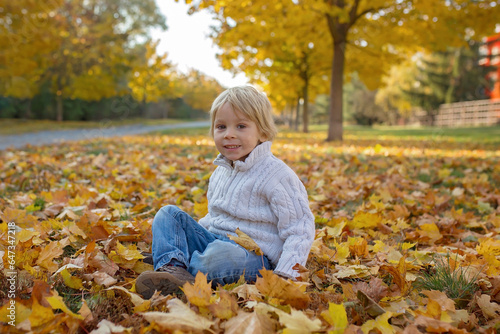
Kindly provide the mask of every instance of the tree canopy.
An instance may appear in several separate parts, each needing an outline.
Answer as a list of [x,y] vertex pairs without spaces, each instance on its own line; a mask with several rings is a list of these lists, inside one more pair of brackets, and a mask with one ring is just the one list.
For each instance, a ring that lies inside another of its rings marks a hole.
[[[93,0],[89,1],[59,0],[36,2],[29,0],[10,1],[0,0],[0,96],[26,101],[29,108],[25,114],[29,118],[31,103],[37,96],[50,94],[53,98],[57,120],[63,120],[64,106],[69,101],[98,101],[130,95],[137,102],[142,114],[146,114],[146,104],[155,103],[162,99],[174,100],[190,95],[190,107],[208,109],[206,100],[221,91],[220,84],[202,74],[195,71],[186,75],[179,73],[176,67],[169,62],[167,54],[159,54],[157,48],[158,42],[151,39],[150,33],[153,28],[166,29],[166,19],[160,12],[154,0]],[[203,91],[204,96],[192,97],[195,90]],[[198,82],[194,82],[191,77],[198,75]]]
[[[254,81],[274,81],[288,84],[290,88],[281,87],[281,91],[293,96],[304,87],[304,80],[294,80],[290,78],[300,78],[300,69],[307,68],[308,62],[295,66],[289,66],[305,56],[311,57],[322,55],[313,60],[314,66],[309,66],[310,73],[318,74],[327,69],[330,73],[330,100],[328,140],[342,140],[343,85],[346,74],[356,71],[369,88],[381,86],[381,78],[392,66],[415,52],[423,50],[441,50],[447,47],[464,45],[469,39],[478,39],[493,32],[500,13],[500,1],[475,1],[421,0],[417,1],[393,0],[362,1],[358,0],[278,0],[271,3],[258,0],[238,0],[226,1],[202,0],[191,5],[191,11],[208,9],[220,23],[219,27],[214,28],[213,39],[224,50],[220,58],[223,67],[245,72]],[[269,84],[271,91],[277,95],[276,100],[283,100],[283,96],[271,88],[274,84]],[[288,57],[295,57],[291,62]],[[288,78],[280,80],[276,77]]]

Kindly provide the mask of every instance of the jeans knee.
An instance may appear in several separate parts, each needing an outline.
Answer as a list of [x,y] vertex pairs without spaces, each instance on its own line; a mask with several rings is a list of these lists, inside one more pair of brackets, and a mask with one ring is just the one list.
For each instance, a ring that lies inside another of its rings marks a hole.
[[163,206],[156,214],[153,220],[152,227],[154,231],[155,227],[159,227],[164,226],[164,224],[170,221],[169,219],[164,219],[167,217],[173,217],[176,213],[176,212],[181,210],[176,207],[177,206],[171,205],[166,205],[168,206]]
[[161,208],[160,211],[169,215],[174,216],[180,211],[181,211],[177,206],[173,205],[166,205]]
[[183,211],[176,206],[174,205],[166,205],[161,208],[158,213],[161,213],[162,215],[166,215],[174,217],[180,212],[182,212]]

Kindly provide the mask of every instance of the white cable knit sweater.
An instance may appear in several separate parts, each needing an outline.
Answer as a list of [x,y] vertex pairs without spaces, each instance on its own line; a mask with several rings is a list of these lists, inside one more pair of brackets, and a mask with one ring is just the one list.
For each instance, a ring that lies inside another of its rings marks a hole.
[[211,232],[221,235],[235,234],[236,227],[251,237],[259,246],[275,268],[274,272],[289,277],[297,277],[298,273],[291,268],[296,264],[305,265],[314,237],[315,228],[313,215],[309,207],[308,196],[304,186],[293,170],[271,153],[271,142],[267,141],[257,146],[244,161],[235,161],[231,167],[231,161],[220,154],[213,163],[218,166],[211,176],[208,189],[208,214],[199,220],[200,224]]

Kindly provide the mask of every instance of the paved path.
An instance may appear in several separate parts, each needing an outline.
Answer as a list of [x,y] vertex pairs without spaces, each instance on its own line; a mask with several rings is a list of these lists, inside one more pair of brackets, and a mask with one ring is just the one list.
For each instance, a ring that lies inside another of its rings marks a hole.
[[91,139],[101,137],[115,137],[120,136],[141,134],[156,131],[168,129],[190,128],[210,126],[210,121],[197,121],[195,122],[190,122],[174,124],[153,125],[149,126],[145,125],[136,125],[87,129],[58,130],[52,131],[43,131],[16,135],[0,136],[0,150],[11,148],[21,148],[28,144],[35,146],[59,143],[66,141],[83,140]]

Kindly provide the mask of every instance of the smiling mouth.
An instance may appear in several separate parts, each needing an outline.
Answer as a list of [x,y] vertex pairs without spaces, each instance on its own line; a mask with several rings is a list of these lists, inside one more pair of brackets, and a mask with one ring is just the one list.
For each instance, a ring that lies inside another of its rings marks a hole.
[[227,145],[225,146],[224,147],[224,148],[229,149],[235,149],[240,147],[240,145]]

